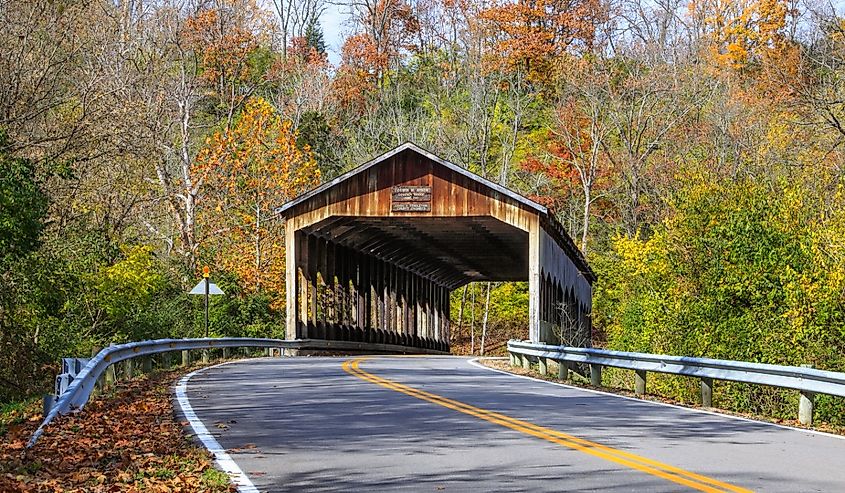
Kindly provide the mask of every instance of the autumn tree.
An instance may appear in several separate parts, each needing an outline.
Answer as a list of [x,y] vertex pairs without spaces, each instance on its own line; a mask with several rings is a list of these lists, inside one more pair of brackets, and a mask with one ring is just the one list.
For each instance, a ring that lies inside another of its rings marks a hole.
[[[580,239],[580,249],[586,256],[593,204],[600,197],[596,192],[600,180],[609,174],[605,152],[611,132],[611,124],[609,119],[610,103],[606,90],[608,74],[597,65],[582,61],[572,77],[561,80],[552,120],[545,139],[545,149],[521,163],[523,168],[546,177],[549,181],[544,188],[546,193],[537,199],[547,202],[558,212],[566,212],[570,207],[569,201],[573,199],[579,206],[574,208],[567,224],[578,223],[577,235]],[[606,188],[608,183],[601,183]],[[572,228],[574,234],[577,228]]]
[[329,103],[331,86],[330,68],[325,52],[311,45],[306,37],[296,37],[292,41],[286,58],[278,57],[272,64],[264,76],[268,83],[267,92],[268,98],[278,110],[292,121],[294,129],[298,129],[305,113],[322,113]]
[[214,259],[217,268],[235,273],[246,292],[268,291],[276,295],[276,305],[280,307],[284,299],[284,237],[283,222],[274,217],[274,209],[318,183],[321,176],[309,147],[299,148],[291,122],[280,117],[269,103],[258,97],[247,102],[243,111],[231,129],[225,129],[212,134],[198,155],[194,167],[206,178],[208,203],[202,214],[207,248]]
[[344,43],[343,50],[344,57],[343,64],[352,66],[359,70],[370,74],[379,85],[383,82],[387,70],[397,64],[404,50],[414,49],[413,38],[419,29],[418,22],[410,5],[404,0],[354,0],[348,4],[352,10],[357,32]]
[[689,8],[694,19],[698,19],[703,28],[712,54],[719,65],[734,69],[742,69],[753,63],[759,63],[763,57],[772,55],[783,49],[787,40],[785,31],[790,10],[787,0],[698,0],[690,3]]
[[214,91],[214,96],[222,102],[223,115],[229,125],[240,106],[255,89],[254,81],[260,79],[254,57],[260,45],[260,41],[256,33],[261,32],[261,26],[268,23],[268,14],[253,3],[247,0],[241,0],[232,5],[221,5],[200,11],[187,19],[181,34],[187,47],[197,54],[199,60],[201,80]]
[[597,26],[606,19],[606,7],[598,0],[521,0],[514,2],[499,1],[480,13],[480,18],[491,25],[491,36],[498,54],[490,63],[499,70],[510,71],[518,70],[527,74],[529,80],[541,82],[548,81],[556,59],[566,53],[582,53],[591,51],[597,40]]

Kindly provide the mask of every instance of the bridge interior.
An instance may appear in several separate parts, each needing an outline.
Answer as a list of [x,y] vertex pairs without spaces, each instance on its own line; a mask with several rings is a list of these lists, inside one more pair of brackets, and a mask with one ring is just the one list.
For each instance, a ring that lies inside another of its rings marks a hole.
[[527,233],[490,217],[428,218],[396,218],[333,216],[297,232],[298,268],[298,337],[386,343],[446,350],[450,332],[450,292],[472,281],[518,281],[527,279]]
[[541,206],[429,154],[408,143],[283,206],[278,211],[286,221],[288,339],[329,339],[391,344],[448,351],[450,336],[450,291],[476,281],[528,281],[530,294],[529,320],[532,340],[559,342],[567,327],[588,342],[592,273],[563,229]]

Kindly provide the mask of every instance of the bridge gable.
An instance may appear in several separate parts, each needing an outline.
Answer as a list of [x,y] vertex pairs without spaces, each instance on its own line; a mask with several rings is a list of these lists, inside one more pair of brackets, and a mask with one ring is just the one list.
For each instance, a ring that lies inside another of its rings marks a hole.
[[[311,191],[276,210],[293,223],[297,230],[332,216],[437,217],[491,216],[524,231],[528,231],[530,218],[547,213],[546,208],[532,201],[453,164],[443,160],[409,143],[379,157]],[[394,209],[394,186],[430,187],[431,199],[423,202],[429,209],[422,211]]]

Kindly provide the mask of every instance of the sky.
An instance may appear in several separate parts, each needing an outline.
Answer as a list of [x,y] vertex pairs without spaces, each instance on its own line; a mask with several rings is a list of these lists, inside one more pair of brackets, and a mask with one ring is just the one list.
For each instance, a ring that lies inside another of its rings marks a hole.
[[340,62],[340,50],[344,37],[344,33],[351,29],[348,25],[349,13],[347,6],[334,3],[328,3],[327,8],[321,18],[321,25],[323,29],[324,39],[326,43],[329,60],[333,65],[337,66]]

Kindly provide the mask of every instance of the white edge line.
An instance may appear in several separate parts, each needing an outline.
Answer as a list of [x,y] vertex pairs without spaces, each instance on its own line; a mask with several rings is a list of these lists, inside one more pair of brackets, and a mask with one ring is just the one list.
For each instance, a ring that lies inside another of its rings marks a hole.
[[[591,389],[550,381],[528,376],[512,373],[502,370],[486,366],[477,361],[482,358],[474,358],[470,360],[466,360],[470,365],[487,370],[518,378],[530,380],[537,382],[596,394],[609,396],[634,401],[640,403],[674,408],[698,413],[721,417],[794,431],[845,440],[845,436],[835,434],[826,432],[795,427],[763,421],[691,407],[631,397],[610,392]],[[491,359],[500,359],[498,358],[488,358]]]
[[240,493],[259,493],[259,491],[244,472],[211,434],[195,413],[187,396],[187,383],[195,375],[210,369],[237,362],[231,361],[195,370],[180,379],[175,388],[176,399],[186,420],[190,423],[195,435],[203,444],[208,451],[213,454],[217,466],[226,473],[230,480],[237,488]]

